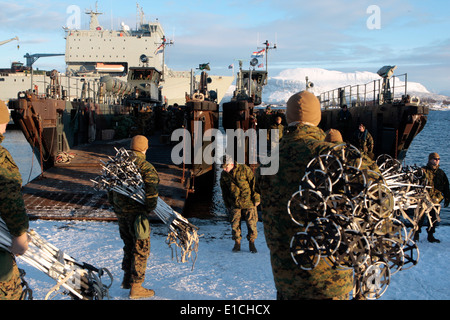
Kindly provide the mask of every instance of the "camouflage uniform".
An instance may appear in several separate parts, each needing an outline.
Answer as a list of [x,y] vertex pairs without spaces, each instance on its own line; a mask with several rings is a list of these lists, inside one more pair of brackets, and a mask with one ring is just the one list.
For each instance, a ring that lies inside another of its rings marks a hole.
[[133,152],[135,159],[135,163],[141,174],[144,182],[146,198],[144,205],[128,197],[115,192],[109,192],[108,196],[111,203],[118,218],[119,229],[120,235],[124,243],[124,256],[122,262],[122,270],[124,270],[124,284],[129,280],[129,284],[136,283],[143,283],[145,276],[145,272],[150,251],[150,235],[142,240],[135,230],[135,222],[142,214],[145,218],[157,207],[159,177],[153,165],[146,161],[143,153],[137,152]]
[[430,196],[434,203],[440,203],[443,199],[448,204],[450,197],[449,182],[447,177],[444,171],[438,167],[437,168],[433,168],[428,165],[422,168],[428,181],[428,185],[432,187],[428,192]]
[[[450,199],[449,181],[444,171],[438,167],[434,168],[429,164],[426,166],[422,167],[429,186],[431,186],[431,189],[427,189],[430,196],[432,200],[435,204],[439,204],[444,199],[444,206],[447,207],[449,203]],[[439,213],[434,210],[430,212],[432,222],[432,226],[427,228],[427,231],[430,237],[434,234],[436,225],[439,221]],[[425,215],[419,220],[419,228],[417,233],[421,233],[421,227],[423,226]]]
[[297,192],[300,182],[304,175],[307,164],[316,156],[327,151],[336,144],[324,141],[325,133],[318,127],[301,124],[288,127],[284,134],[283,139],[280,143],[279,158],[279,172],[274,175],[261,175],[257,172],[258,185],[261,195],[262,216],[266,241],[271,253],[271,261],[277,294],[277,298],[290,300],[299,299],[346,299],[353,286],[353,270],[336,270],[332,268],[322,259],[313,270],[304,270],[296,266],[290,254],[290,242],[294,234],[302,230],[291,219],[287,211],[287,204],[293,193]]
[[283,136],[283,133],[284,127],[281,123],[279,124],[276,123],[272,125],[268,131],[267,135],[267,139],[270,140],[271,134],[272,133],[271,130],[273,129],[278,130],[279,134],[279,139],[280,141]]
[[254,241],[257,237],[257,224],[258,218],[256,208],[256,204],[260,203],[260,196],[255,189],[255,178],[253,172],[247,165],[241,164],[235,164],[235,168],[229,172],[222,171],[220,179],[220,184],[225,205],[228,210],[229,210],[232,229],[232,239],[238,241],[242,238],[241,231],[241,220],[246,220],[248,230],[247,239],[250,241]]
[[[22,183],[22,179],[18,168],[8,150],[0,145],[0,204],[1,208],[0,215],[5,222],[11,235],[17,237],[28,231],[29,226],[29,219],[27,215],[23,198],[21,191]],[[20,299],[22,291],[21,281],[18,268],[14,256],[10,253],[0,249],[0,261],[1,265],[0,270],[0,300],[16,300]],[[0,143],[4,140],[4,136],[0,133]]]
[[362,152],[367,155],[371,158],[373,158],[374,154],[373,153],[374,145],[374,141],[372,136],[366,128],[364,132],[360,132],[359,130],[356,132],[354,137],[355,141],[354,142],[356,147]]

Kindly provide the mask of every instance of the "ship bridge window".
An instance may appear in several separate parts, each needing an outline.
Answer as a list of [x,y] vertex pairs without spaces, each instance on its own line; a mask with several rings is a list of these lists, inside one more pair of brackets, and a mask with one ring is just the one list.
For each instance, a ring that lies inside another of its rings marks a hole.
[[132,79],[135,80],[148,80],[152,79],[153,75],[153,70],[136,70],[133,72]]

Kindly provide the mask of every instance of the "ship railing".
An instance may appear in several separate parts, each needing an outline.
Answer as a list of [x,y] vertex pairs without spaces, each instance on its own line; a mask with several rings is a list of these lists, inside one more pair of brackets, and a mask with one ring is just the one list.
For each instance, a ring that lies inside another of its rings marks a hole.
[[396,99],[401,99],[407,96],[407,73],[396,76],[392,76],[391,78],[381,78],[365,84],[357,85],[349,85],[321,93],[319,97],[322,109],[326,109],[339,108],[346,104],[349,107],[355,107],[379,105],[386,103],[392,103]]
[[[121,104],[123,96],[119,94],[107,93],[102,92],[100,87],[101,85],[100,79],[95,77],[90,78],[90,77],[81,78],[68,75],[59,75],[57,84],[52,86],[52,81],[50,76],[44,71],[39,77],[35,76],[30,83],[30,87],[27,91],[34,93],[36,97],[44,99],[49,98],[59,99],[69,101],[76,101],[93,102],[102,105],[106,105],[110,108],[113,108],[117,105]],[[99,110],[103,113],[109,112],[109,110]]]

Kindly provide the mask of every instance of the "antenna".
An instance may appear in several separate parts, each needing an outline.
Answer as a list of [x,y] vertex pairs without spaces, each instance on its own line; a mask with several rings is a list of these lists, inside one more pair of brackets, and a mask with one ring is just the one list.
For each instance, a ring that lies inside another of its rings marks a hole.
[[276,49],[277,47],[276,43],[272,46],[271,47],[268,41],[269,40],[266,40],[263,44],[265,45],[265,49],[266,63],[266,72],[268,72],[268,51],[272,49]]
[[[164,77],[165,71],[165,47],[169,45],[173,45],[175,41],[171,40],[167,41],[167,40],[164,34],[161,40],[163,42],[159,43],[154,43],[160,46],[157,48],[157,52],[161,47],[162,53],[162,67],[161,82],[165,81]],[[157,54],[156,51],[155,54]]]
[[138,26],[139,14],[139,5],[140,4],[136,3],[136,9],[137,7],[136,12],[136,30],[138,30]]

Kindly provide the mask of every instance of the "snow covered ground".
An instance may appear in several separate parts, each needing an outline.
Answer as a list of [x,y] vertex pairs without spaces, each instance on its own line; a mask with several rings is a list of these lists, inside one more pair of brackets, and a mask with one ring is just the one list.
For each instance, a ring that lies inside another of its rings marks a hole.
[[[190,221],[199,227],[201,235],[198,256],[193,269],[191,261],[183,264],[172,258],[172,251],[166,243],[167,229],[163,224],[152,224],[151,251],[144,286],[154,289],[156,294],[148,300],[224,300],[228,301],[257,300],[274,300],[276,296],[270,263],[269,252],[265,242],[262,222],[258,223],[259,235],[256,242],[258,253],[253,254],[248,251],[247,241],[243,241],[242,251],[236,254],[231,251],[233,243],[228,222],[221,220],[211,220],[191,219]],[[119,236],[117,224],[109,222],[44,221],[31,221],[31,228],[35,229],[39,234],[56,246],[79,261],[89,263],[99,268],[107,268],[113,275],[114,281],[109,293],[111,300],[128,300],[128,290],[121,289],[122,273],[120,266],[122,257],[122,241]],[[442,243],[429,243],[425,238],[426,232],[422,232],[423,238],[419,242],[420,259],[417,265],[409,269],[398,272],[391,277],[391,282],[386,292],[379,300],[450,300],[450,273],[448,268],[450,257],[450,226],[441,226],[437,228],[436,236]],[[55,281],[41,272],[18,260],[20,267],[27,271],[26,278],[33,292],[34,300],[42,300],[50,289],[55,285]],[[68,299],[67,296],[58,295],[53,299]]]

